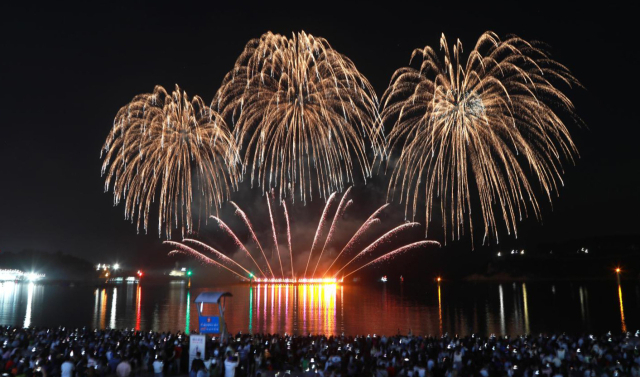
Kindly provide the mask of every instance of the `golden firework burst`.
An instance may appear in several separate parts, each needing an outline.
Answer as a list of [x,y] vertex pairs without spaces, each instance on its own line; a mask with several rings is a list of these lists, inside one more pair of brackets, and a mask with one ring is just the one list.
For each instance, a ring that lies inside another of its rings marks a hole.
[[439,44],[444,53],[444,62],[431,47],[413,50],[411,58],[422,57],[419,68],[405,67],[396,71],[383,97],[382,120],[395,124],[389,135],[390,150],[401,149],[392,174],[388,191],[392,197],[397,189],[407,215],[411,204],[412,216],[416,213],[420,186],[425,184],[427,228],[432,215],[434,198],[439,197],[446,237],[458,238],[463,234],[467,223],[473,239],[472,205],[477,191],[484,224],[484,236],[498,236],[496,217],[502,217],[508,232],[517,234],[516,221],[526,215],[529,207],[539,219],[540,208],[528,175],[538,181],[542,191],[551,201],[551,194],[562,182],[562,159],[572,160],[577,151],[559,111],[575,119],[573,103],[553,84],[580,85],[567,68],[555,61],[536,43],[530,43],[516,36],[501,40],[493,32],[485,32],[465,59],[460,40],[450,49],[443,33]]
[[372,86],[347,57],[335,51],[326,40],[302,32],[295,34],[290,38],[269,32],[247,44],[232,70],[225,77],[212,105],[235,123],[235,139],[240,149],[244,148],[244,169],[250,169],[252,186],[256,181],[264,193],[277,186],[280,198],[297,195],[304,203],[315,191],[325,199],[332,191],[342,191],[346,185],[354,180],[354,172],[360,171],[365,180],[371,175],[371,165],[364,139],[368,137],[373,155],[380,156],[384,151],[385,144],[378,111],[379,103]]
[[[171,94],[157,85],[152,93],[138,95],[118,112],[111,130],[103,147],[104,157],[101,173],[106,174],[105,191],[113,184],[114,202],[116,206],[123,198],[125,202],[125,218],[136,221],[138,232],[141,224],[147,230],[152,203],[158,202],[158,229],[161,236],[163,227],[169,239],[173,228],[181,227],[183,232],[192,230],[194,225],[192,204],[197,200],[207,218],[212,206],[217,209],[223,201],[227,199],[231,189],[236,189],[239,176],[239,159],[235,142],[222,117],[208,107],[200,97],[196,96],[191,99],[177,86]],[[201,193],[194,193],[194,187]]]

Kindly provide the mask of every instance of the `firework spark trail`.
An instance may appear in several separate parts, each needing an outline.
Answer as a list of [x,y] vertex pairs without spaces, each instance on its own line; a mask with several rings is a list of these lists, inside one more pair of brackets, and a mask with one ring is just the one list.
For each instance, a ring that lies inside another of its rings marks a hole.
[[364,222],[356,233],[352,237],[349,241],[341,251],[336,257],[331,264],[325,271],[322,278],[326,277],[327,274],[340,257],[346,251],[350,251],[352,246],[368,229],[371,225],[381,223],[380,219],[374,218],[376,219],[371,219]]
[[262,254],[266,262],[273,279],[275,278],[269,262],[260,243],[257,238],[250,222],[244,211],[242,211],[236,203],[232,201],[229,202],[236,208],[235,213],[242,219],[250,232],[253,240],[258,247]]
[[295,278],[294,274],[293,259],[292,249],[290,228],[289,217],[286,205],[286,201],[283,200],[282,203],[286,222],[287,236],[288,247],[290,252],[291,272],[292,278]]
[[337,261],[341,255],[347,251],[349,251],[353,244],[367,231],[371,225],[380,223],[380,221],[377,217],[385,208],[389,206],[389,203],[386,203],[373,213],[360,227],[354,234],[350,240],[336,257],[330,266],[327,268],[322,277],[324,278],[331,268]]
[[223,261],[229,262],[237,266],[247,273],[250,277],[253,274],[248,270],[232,259],[214,248],[200,241],[193,239],[186,238],[181,242],[189,242],[200,246],[212,253],[219,256]]
[[141,225],[147,232],[152,204],[158,201],[158,226],[159,236],[165,235],[169,240],[173,228],[181,227],[182,233],[191,232],[194,226],[192,205],[197,200],[204,209],[207,218],[211,207],[217,209],[229,196],[231,190],[235,190],[240,176],[238,165],[240,159],[234,138],[220,115],[209,108],[198,95],[191,98],[176,85],[175,90],[170,94],[162,86],[155,86],[153,93],[136,95],[131,102],[119,110],[101,152],[104,157],[102,172],[105,177],[105,193],[113,184],[114,206],[124,199],[125,217],[135,223],[139,232]]
[[251,254],[246,248],[243,243],[239,240],[237,236],[222,220],[215,216],[209,216],[213,219],[216,220],[220,228],[226,233],[231,236],[236,246],[244,251],[250,258],[254,263],[262,275],[263,278],[266,278],[266,276],[256,261]]
[[245,169],[250,169],[252,187],[255,180],[265,193],[277,186],[281,202],[289,190],[304,202],[313,195],[316,181],[319,196],[324,199],[333,191],[342,191],[346,183],[353,182],[354,173],[360,172],[365,181],[372,175],[372,165],[367,156],[367,139],[374,155],[384,159],[386,154],[386,142],[378,110],[379,104],[375,91],[369,82],[357,69],[351,60],[334,50],[326,40],[303,32],[293,34],[291,38],[269,32],[249,42],[224,80],[212,103],[225,117],[234,119],[236,141],[240,148],[246,148],[243,155]]
[[361,258],[375,250],[377,247],[390,240],[394,236],[403,230],[412,228],[421,225],[416,222],[409,223],[403,224],[394,228],[383,235],[356,255],[339,270],[334,274],[334,277],[338,275],[342,270],[357,259]]
[[272,231],[273,235],[273,239],[276,251],[281,269],[281,275],[284,279],[284,272],[282,263],[280,255],[277,237],[274,220],[272,213],[270,201],[270,195],[268,192],[266,195],[268,208],[271,224]]
[[450,49],[443,33],[439,44],[444,54],[444,63],[439,59],[436,51],[429,47],[414,50],[410,58],[422,57],[420,68],[405,67],[396,71],[383,97],[382,121],[395,123],[389,135],[389,153],[397,148],[402,150],[392,172],[387,194],[392,198],[398,190],[400,203],[404,202],[406,215],[411,205],[414,218],[416,216],[420,183],[425,183],[426,229],[428,229],[434,206],[434,198],[439,198],[446,238],[460,238],[468,224],[473,242],[473,224],[471,214],[473,186],[477,189],[484,229],[484,237],[498,237],[496,217],[501,216],[508,233],[517,235],[516,221],[528,216],[528,207],[539,220],[540,207],[523,165],[527,166],[550,202],[552,192],[562,184],[563,157],[572,162],[577,151],[567,128],[551,105],[580,123],[571,100],[549,80],[572,86],[581,86],[568,69],[552,59],[537,43],[530,43],[514,35],[502,41],[495,33],[485,32],[465,60],[462,56],[462,44],[459,40]]
[[387,261],[396,256],[402,253],[410,251],[418,248],[425,247],[431,245],[435,245],[440,246],[440,243],[436,241],[428,241],[420,241],[407,245],[401,247],[383,255],[369,262],[344,276],[345,278],[358,271],[368,266],[381,262]]
[[181,253],[184,254],[190,254],[194,256],[204,262],[212,264],[216,266],[221,267],[233,273],[243,279],[247,279],[245,277],[235,271],[220,263],[206,256],[190,247],[177,242],[171,241],[164,241],[163,243],[179,248],[171,251],[170,250],[169,255]]
[[315,247],[319,239],[320,235],[323,231],[327,216],[330,205],[332,204],[336,195],[336,191],[330,195],[325,206],[317,228],[311,248],[309,254],[307,265],[305,269],[304,277],[306,277],[307,272],[310,261]]
[[337,209],[335,213],[327,236],[313,272],[312,277],[313,279],[315,276],[315,274],[326,247],[332,238],[337,221],[341,218],[346,210],[353,202],[352,200],[346,201],[346,199],[352,189],[351,185],[345,192],[342,197],[340,201]]

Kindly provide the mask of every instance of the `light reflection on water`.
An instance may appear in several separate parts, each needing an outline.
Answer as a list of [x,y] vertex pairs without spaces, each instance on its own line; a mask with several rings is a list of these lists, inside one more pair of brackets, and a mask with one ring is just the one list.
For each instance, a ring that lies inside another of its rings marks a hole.
[[111,306],[110,321],[109,328],[117,328],[116,323],[116,319],[117,311],[116,313],[117,305],[117,298],[118,288],[114,287],[112,292]]
[[[139,284],[136,289],[136,324],[135,329],[139,331],[141,330],[141,318],[142,304],[141,306],[142,300],[142,288]],[[187,306],[187,318],[189,315],[189,306]]]
[[43,286],[34,283],[30,281],[27,285],[27,299],[26,312],[23,326],[28,328],[31,324],[31,321],[33,304],[34,300],[39,301],[43,292]]
[[[562,331],[575,332],[635,331],[640,325],[640,285],[632,282],[620,284],[616,282],[582,283],[515,283],[489,284],[443,283],[415,286],[399,284],[347,285],[326,284],[304,285],[280,285],[276,284],[238,285],[187,289],[186,284],[179,282],[150,286],[129,284],[107,287],[64,287],[44,284],[0,282],[0,324],[23,326],[85,326],[103,328],[134,328],[138,330],[189,331],[198,327],[198,314],[193,308],[195,298],[203,291],[229,290],[234,296],[227,301],[226,319],[229,331],[305,334],[309,333],[340,334],[393,334],[397,332],[436,335],[446,333],[514,334]],[[203,314],[217,315],[217,308],[210,313]]]
[[439,281],[438,283],[438,304],[439,324],[439,334],[442,335],[443,333],[443,329],[442,312],[442,308],[441,291],[441,287]]
[[618,280],[618,291],[620,307],[621,322],[621,326],[622,332],[626,332],[627,330],[625,318],[623,301],[622,294],[622,290],[620,282]]

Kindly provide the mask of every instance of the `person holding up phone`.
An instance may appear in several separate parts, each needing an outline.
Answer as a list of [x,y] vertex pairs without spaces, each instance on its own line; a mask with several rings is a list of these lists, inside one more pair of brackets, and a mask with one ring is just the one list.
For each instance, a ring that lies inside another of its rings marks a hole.
[[232,355],[231,351],[227,351],[226,356],[227,354],[227,358],[226,358],[224,363],[225,367],[225,377],[234,377],[236,368],[239,364],[237,351],[235,355]]

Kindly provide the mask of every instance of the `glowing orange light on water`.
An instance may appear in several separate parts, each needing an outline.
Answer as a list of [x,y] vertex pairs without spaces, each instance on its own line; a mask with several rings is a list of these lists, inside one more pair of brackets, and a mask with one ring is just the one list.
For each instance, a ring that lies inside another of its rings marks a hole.
[[623,333],[627,331],[625,318],[622,294],[621,286],[622,285],[618,284],[618,292],[620,308],[621,320],[621,328]]
[[135,327],[136,331],[140,331],[141,325],[140,327],[141,321],[141,287],[139,284],[136,291],[136,323]]
[[[438,305],[439,323],[439,327],[440,335],[443,335],[443,328],[442,309],[441,290],[440,284],[438,284]],[[440,277],[438,277],[438,282],[440,281]]]
[[314,333],[335,334],[339,331],[338,310],[342,304],[338,300],[338,294],[342,295],[342,288],[338,291],[338,283],[294,284],[282,284],[260,283],[248,287],[252,300],[249,305],[249,315],[252,332],[276,332],[278,328],[282,328],[285,332],[300,331]]

